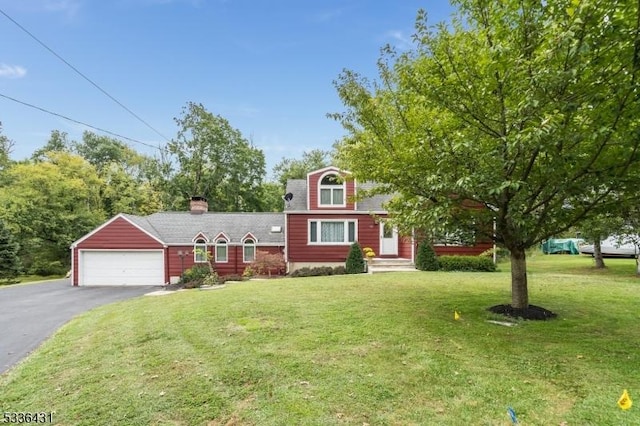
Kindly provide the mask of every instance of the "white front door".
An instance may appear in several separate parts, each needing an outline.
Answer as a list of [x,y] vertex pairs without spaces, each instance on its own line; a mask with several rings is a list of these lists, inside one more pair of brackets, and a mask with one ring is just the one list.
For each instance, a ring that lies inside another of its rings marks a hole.
[[380,223],[380,255],[398,255],[398,236],[397,231],[393,226],[386,224],[383,220]]

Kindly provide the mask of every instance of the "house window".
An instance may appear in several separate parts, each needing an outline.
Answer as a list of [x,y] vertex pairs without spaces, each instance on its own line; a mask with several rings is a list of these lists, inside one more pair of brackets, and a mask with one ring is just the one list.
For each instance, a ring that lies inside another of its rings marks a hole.
[[319,205],[324,206],[345,206],[345,187],[344,182],[341,182],[340,177],[336,174],[328,174],[320,179],[319,192]]
[[324,221],[309,221],[309,244],[349,244],[355,242],[357,238],[357,221],[351,220],[346,221],[338,220],[328,220]]
[[224,263],[228,262],[228,252],[227,241],[223,239],[220,239],[216,241],[215,250],[215,262],[218,263]]
[[207,256],[207,248],[206,241],[202,239],[199,239],[195,241],[193,253],[194,253],[194,263],[204,263],[208,261]]
[[243,249],[243,262],[246,263],[250,263],[254,261],[255,259],[255,242],[254,240],[249,238],[244,240]]

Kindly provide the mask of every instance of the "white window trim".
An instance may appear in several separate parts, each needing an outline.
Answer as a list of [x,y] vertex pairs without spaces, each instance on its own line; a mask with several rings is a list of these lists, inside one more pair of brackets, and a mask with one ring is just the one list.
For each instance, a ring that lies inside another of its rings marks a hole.
[[[357,241],[358,241],[358,219],[308,219],[307,230],[307,244],[310,245],[338,246],[341,245],[350,245]],[[339,222],[344,224],[344,233],[345,241],[341,242],[331,242],[311,241],[311,223],[313,222],[317,223],[316,227],[317,237],[320,238],[321,232],[321,222]],[[354,223],[354,241],[348,241],[349,237],[348,232],[348,223]]]
[[[347,195],[346,186],[346,182],[347,181],[343,180],[341,185],[324,185],[321,183],[324,178],[329,175],[334,175],[342,179],[342,178],[338,172],[331,170],[321,175],[318,181],[317,190],[317,203],[318,207],[346,207],[346,201]],[[322,189],[331,189],[331,197],[332,203],[328,204],[323,204],[322,202],[321,193]],[[333,189],[342,189],[343,193],[342,202],[341,204],[333,204]]]
[[[215,243],[215,263],[228,263],[229,259],[229,243],[226,239],[220,238],[218,238]],[[218,248],[222,246],[226,247],[226,255],[224,260],[220,260],[218,254]]]
[[[200,264],[203,263],[207,263],[208,261],[207,256],[208,250],[208,246],[206,241],[202,237],[194,242],[194,247],[193,251],[194,257],[194,263]],[[204,248],[204,260],[198,258],[199,255],[198,250]],[[201,241],[203,242],[198,242]]]
[[[251,238],[246,238],[243,242],[242,250],[243,258],[243,263],[251,263],[255,260],[256,254],[256,240],[255,240]],[[251,260],[247,260],[246,257],[245,248],[248,247],[253,247],[253,259]],[[252,243],[247,243],[247,239],[248,240],[252,241]]]

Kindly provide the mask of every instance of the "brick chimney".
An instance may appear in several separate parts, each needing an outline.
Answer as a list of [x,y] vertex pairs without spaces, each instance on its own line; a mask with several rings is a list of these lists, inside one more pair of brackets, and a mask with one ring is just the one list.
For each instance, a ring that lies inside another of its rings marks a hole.
[[206,198],[201,196],[192,196],[190,202],[190,214],[201,214],[208,211],[208,203]]

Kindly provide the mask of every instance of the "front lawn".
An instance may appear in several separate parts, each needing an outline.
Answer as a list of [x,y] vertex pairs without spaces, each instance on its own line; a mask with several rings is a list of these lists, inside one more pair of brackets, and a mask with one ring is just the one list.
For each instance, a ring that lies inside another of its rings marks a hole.
[[[640,291],[640,280],[633,276],[633,260],[611,260],[609,272],[595,272],[587,256],[533,256],[529,273],[531,302],[556,312],[559,318],[545,322],[520,322],[513,328],[486,322],[497,318],[486,311],[489,306],[510,301],[510,276],[507,266],[497,273],[403,273],[268,280],[231,284],[221,290],[195,290],[159,297],[145,297],[95,309],[68,324],[23,363],[0,378],[0,405],[3,411],[55,411],[54,420],[64,425],[332,425],[509,425],[508,406],[514,409],[522,425],[640,425],[638,406],[624,412],[615,404],[625,387],[640,402]],[[629,264],[630,275],[611,273],[623,268]],[[460,312],[461,320],[454,321],[454,311]]]
[[14,281],[6,282],[8,281],[0,281],[0,286],[7,286],[11,285],[29,283],[45,281],[64,278],[64,275],[41,276],[39,275],[21,275]]

